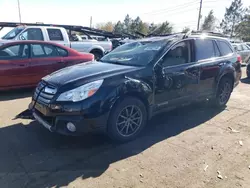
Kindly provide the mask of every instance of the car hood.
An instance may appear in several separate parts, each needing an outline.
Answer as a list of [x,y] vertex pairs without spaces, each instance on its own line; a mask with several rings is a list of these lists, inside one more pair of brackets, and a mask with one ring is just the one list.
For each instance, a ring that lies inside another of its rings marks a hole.
[[142,67],[129,66],[116,64],[110,64],[110,63],[91,61],[93,62],[90,62],[79,64],[62,69],[51,74],[43,78],[44,81],[57,86],[60,86],[79,81],[83,82],[83,84],[88,82],[113,76],[133,71],[140,69],[142,69]]

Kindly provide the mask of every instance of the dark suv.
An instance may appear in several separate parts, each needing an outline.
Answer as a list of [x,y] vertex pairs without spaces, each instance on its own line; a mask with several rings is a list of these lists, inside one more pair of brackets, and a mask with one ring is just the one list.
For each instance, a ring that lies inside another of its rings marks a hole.
[[117,141],[124,142],[128,141],[137,137],[151,117],[156,114],[163,111],[172,109],[192,102],[210,99],[216,107],[223,107],[228,101],[232,92],[234,87],[238,84],[241,77],[241,67],[240,60],[229,42],[225,39],[217,37],[200,35],[192,35],[188,36],[179,34],[174,36],[148,38],[136,41],[120,46],[105,56],[98,62],[94,61],[65,68],[49,75],[41,80],[37,87],[30,105],[34,118],[51,131],[69,135],[77,135],[91,131],[104,131],[112,138]]

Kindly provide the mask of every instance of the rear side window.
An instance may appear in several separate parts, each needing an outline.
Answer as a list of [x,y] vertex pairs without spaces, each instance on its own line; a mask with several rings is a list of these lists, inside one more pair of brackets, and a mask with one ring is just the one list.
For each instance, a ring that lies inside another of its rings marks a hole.
[[223,41],[217,41],[217,42],[219,46],[220,51],[223,57],[224,56],[228,55],[232,53],[233,53],[233,51],[229,44]]
[[195,39],[196,56],[196,61],[199,61],[212,58],[214,57],[218,57],[219,55],[218,51],[217,53],[214,47],[214,42],[211,40],[201,39],[197,39],[196,41]]
[[60,29],[47,29],[48,35],[49,35],[49,39],[52,41],[63,41],[63,37]]
[[64,57],[68,56],[68,51],[59,47],[56,47],[58,52],[60,56]]

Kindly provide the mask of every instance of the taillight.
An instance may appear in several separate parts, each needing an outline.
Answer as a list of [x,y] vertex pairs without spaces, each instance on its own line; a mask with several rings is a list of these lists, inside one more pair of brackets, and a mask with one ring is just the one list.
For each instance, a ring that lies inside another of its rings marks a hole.
[[242,63],[242,59],[240,55],[237,55],[237,61],[241,63]]

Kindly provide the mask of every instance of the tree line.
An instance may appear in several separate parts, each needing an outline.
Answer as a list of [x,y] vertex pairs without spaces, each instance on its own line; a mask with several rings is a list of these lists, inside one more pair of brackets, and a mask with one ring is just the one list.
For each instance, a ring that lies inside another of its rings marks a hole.
[[111,32],[118,33],[125,33],[133,35],[136,35],[137,32],[142,33],[140,34],[147,35],[153,33],[159,35],[173,32],[173,26],[167,21],[164,22],[160,24],[156,24],[152,23],[150,24],[142,21],[140,17],[139,16],[135,19],[133,19],[128,15],[127,14],[124,20],[125,21],[119,21],[115,24],[114,24],[111,22],[104,23],[100,24],[97,24],[96,28]]
[[[245,41],[250,41],[250,7],[248,8],[243,6],[242,0],[233,0],[230,6],[226,8],[225,12],[224,17],[220,23],[218,23],[218,19],[214,16],[214,12],[212,9],[205,17],[200,29],[202,31],[220,31],[225,34],[231,37],[235,37],[240,38]],[[97,28],[108,31],[116,33],[125,33],[133,35],[137,35],[137,32],[141,33],[145,35],[152,34],[161,35],[165,34],[172,33],[174,29],[172,25],[167,21],[159,24],[149,23],[143,22],[138,16],[136,19],[132,19],[129,15],[126,15],[125,19],[114,24],[111,22],[101,24],[97,24]],[[189,31],[191,29],[188,27],[184,27],[182,31],[185,32]]]

